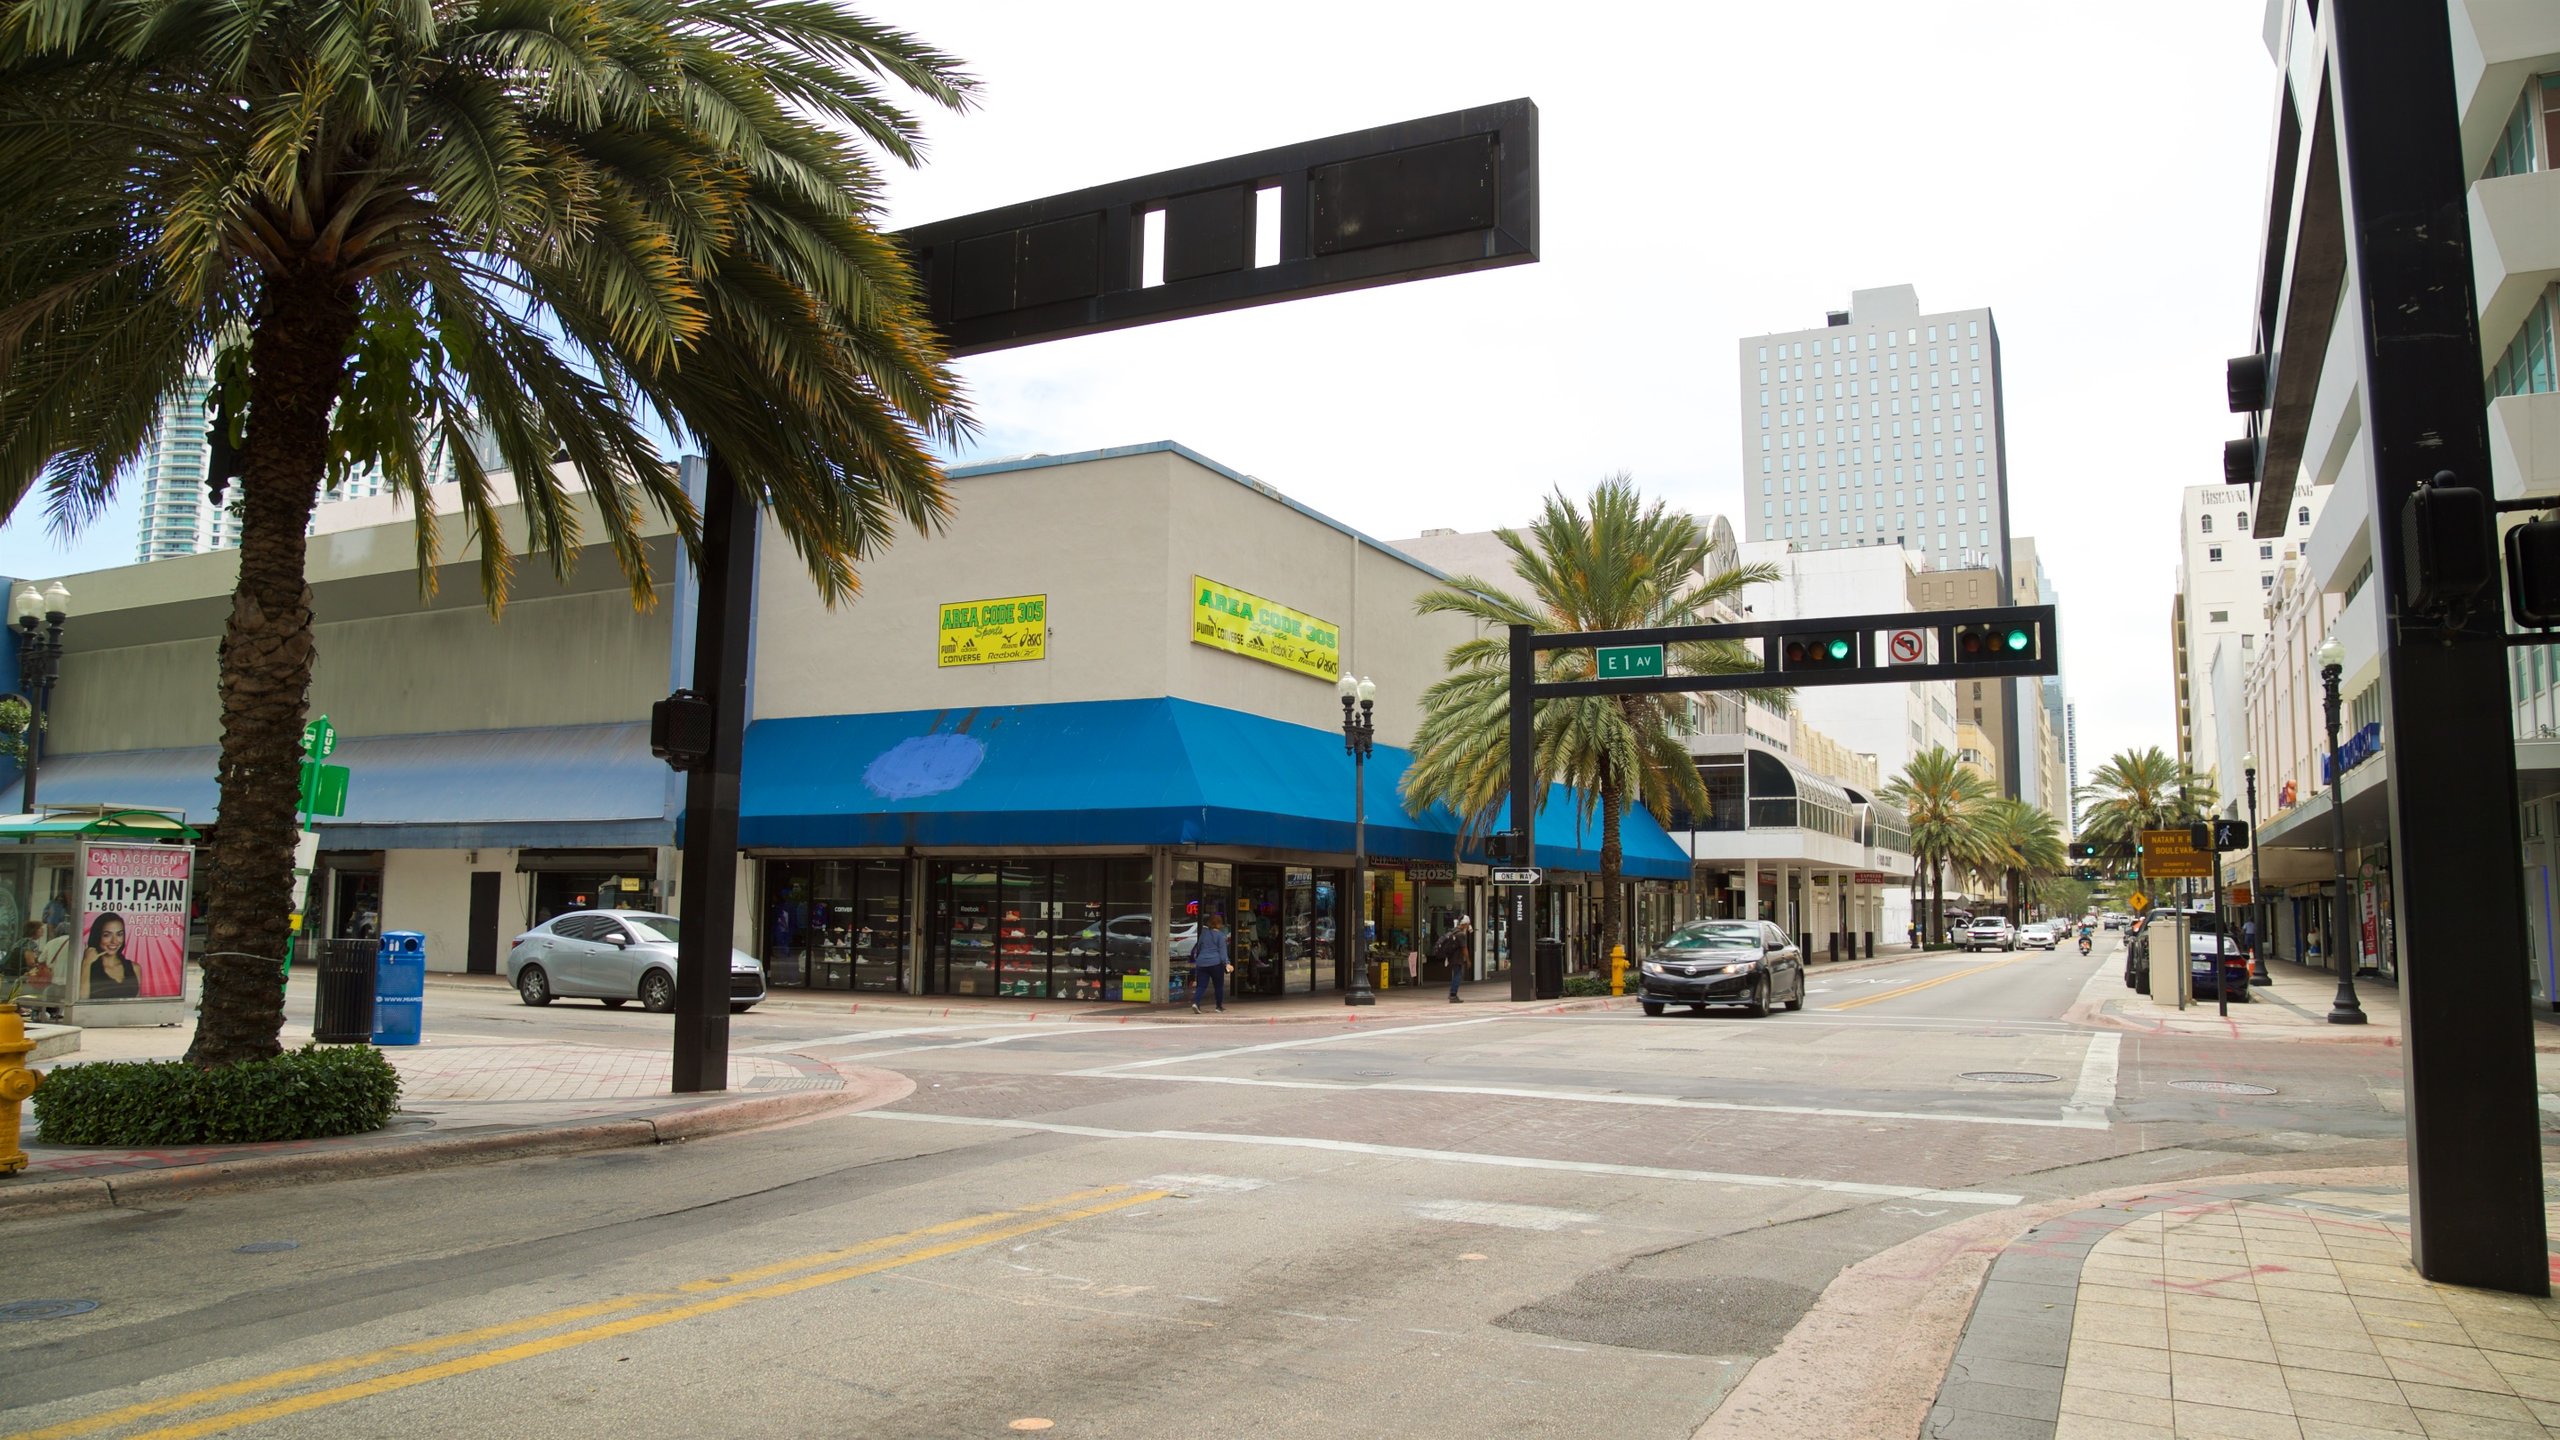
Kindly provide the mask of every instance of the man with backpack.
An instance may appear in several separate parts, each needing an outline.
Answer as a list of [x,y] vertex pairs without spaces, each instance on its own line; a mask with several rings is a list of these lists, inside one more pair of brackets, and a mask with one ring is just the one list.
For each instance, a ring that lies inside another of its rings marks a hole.
[[1459,989],[1462,977],[1471,967],[1473,952],[1473,934],[1471,918],[1462,913],[1456,919],[1450,929],[1435,948],[1434,957],[1446,966],[1449,979],[1448,1000],[1452,1003],[1460,1003]]

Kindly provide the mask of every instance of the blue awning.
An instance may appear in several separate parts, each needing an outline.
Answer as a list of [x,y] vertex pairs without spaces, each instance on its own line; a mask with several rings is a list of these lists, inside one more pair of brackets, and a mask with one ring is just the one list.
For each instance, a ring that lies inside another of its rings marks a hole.
[[[1046,846],[1208,845],[1347,855],[1352,850],[1351,767],[1339,733],[1176,698],[768,719],[751,723],[745,739],[740,834],[743,846],[764,849],[1012,848]],[[1411,859],[1448,859],[1460,825],[1443,806],[1412,815],[1396,793],[1409,756],[1381,745],[1365,767],[1366,840],[1372,854]],[[1627,875],[1685,879],[1689,860],[1641,810],[1621,827]],[[1597,871],[1598,825],[1594,815],[1579,844],[1541,843],[1539,863],[1566,870]],[[1542,815],[1551,843],[1572,836],[1576,806],[1569,792],[1556,786]]]
[[[669,770],[649,752],[646,723],[343,738],[330,760],[350,768],[347,814],[317,819],[324,849],[616,847],[668,844],[672,839]],[[216,747],[47,755],[40,764],[39,800],[58,804],[130,804],[183,809],[189,822],[203,827],[217,820]]]

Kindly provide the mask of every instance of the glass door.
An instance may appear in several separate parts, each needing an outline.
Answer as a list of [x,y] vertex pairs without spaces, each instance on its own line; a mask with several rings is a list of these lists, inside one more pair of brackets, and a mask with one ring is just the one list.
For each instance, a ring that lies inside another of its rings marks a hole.
[[1286,993],[1287,968],[1299,947],[1287,936],[1284,873],[1276,867],[1240,866],[1235,869],[1235,913],[1232,919],[1235,969],[1231,985],[1236,994],[1247,997],[1277,996]]

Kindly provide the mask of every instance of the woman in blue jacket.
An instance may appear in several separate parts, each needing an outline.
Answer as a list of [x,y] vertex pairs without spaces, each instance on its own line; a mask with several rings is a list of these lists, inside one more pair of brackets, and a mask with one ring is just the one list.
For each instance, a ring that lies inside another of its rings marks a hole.
[[1214,1008],[1221,1013],[1225,1010],[1226,979],[1231,953],[1230,941],[1222,915],[1212,913],[1204,921],[1198,935],[1193,956],[1194,978],[1192,1010],[1198,1014],[1201,1010],[1200,1001],[1214,992]]

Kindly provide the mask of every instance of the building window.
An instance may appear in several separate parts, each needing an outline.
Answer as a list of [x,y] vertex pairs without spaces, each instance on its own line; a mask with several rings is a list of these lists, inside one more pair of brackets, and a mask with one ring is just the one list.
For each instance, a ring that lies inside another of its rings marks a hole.
[[2273,544],[2262,544],[2259,548],[2260,558],[2264,560],[2273,560]]
[[2212,518],[2209,513],[2200,517],[2200,533],[2209,534],[2213,532]]
[[2262,573],[2261,578],[2262,589],[2271,589],[2274,576],[2270,573]]
[[2228,611],[2224,610],[2209,611],[2208,623],[2228,623]]
[[2560,75],[2531,78],[2521,87],[2518,101],[2492,148],[2483,178],[2525,174],[2538,168],[2551,169],[2552,153],[2560,137]]
[[2555,312],[2560,312],[2560,286],[2548,287],[2535,300],[2511,342],[2494,365],[2486,382],[2490,401],[2508,395],[2547,393],[2555,390],[2555,367],[2554,346]]
[[2297,523],[2308,525],[2311,521],[2311,513],[2308,507],[2300,507],[2297,512]]
[[2209,563],[2219,563],[2223,557],[2222,547],[2217,546],[2208,548],[2207,557]]

